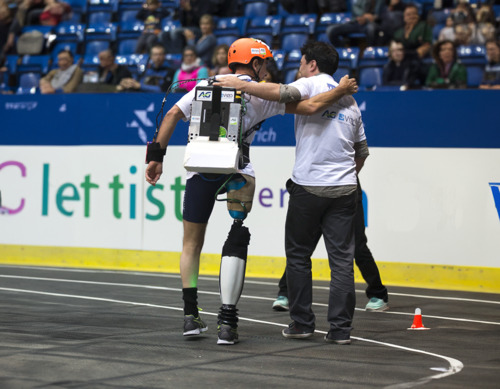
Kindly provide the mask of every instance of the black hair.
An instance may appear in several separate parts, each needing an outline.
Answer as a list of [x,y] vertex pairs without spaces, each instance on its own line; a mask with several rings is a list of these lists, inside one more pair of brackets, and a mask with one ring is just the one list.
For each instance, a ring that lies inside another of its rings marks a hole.
[[74,58],[74,56],[72,52],[70,51],[72,50],[67,49],[63,49],[59,51],[58,54],[58,55],[62,53],[67,53],[73,60]]
[[337,50],[332,46],[324,42],[310,42],[305,44],[300,50],[305,59],[308,64],[311,60],[315,60],[318,68],[320,72],[332,75],[335,73],[338,67],[339,60],[339,56]]

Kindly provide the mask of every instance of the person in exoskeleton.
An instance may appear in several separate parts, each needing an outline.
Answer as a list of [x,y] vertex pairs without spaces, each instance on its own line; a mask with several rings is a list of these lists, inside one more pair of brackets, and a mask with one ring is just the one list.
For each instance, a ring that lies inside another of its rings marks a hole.
[[[255,187],[255,174],[249,158],[249,147],[253,139],[255,131],[263,120],[272,116],[286,112],[310,115],[326,107],[346,94],[353,94],[357,89],[354,79],[350,79],[346,76],[335,89],[309,100],[285,104],[279,101],[269,101],[247,95],[242,96],[241,142],[240,149],[242,156],[238,171],[230,174],[204,173],[197,171],[188,171],[184,198],[183,221],[184,234],[180,265],[184,306],[184,336],[200,335],[209,328],[199,316],[197,290],[200,256],[203,245],[206,228],[218,194],[227,193],[227,205],[230,215],[234,220],[222,250],[222,254],[219,278],[221,305],[218,316],[218,344],[226,345],[238,342],[237,324],[238,318],[236,306],[240,297],[244,282],[248,246],[250,241],[250,232],[243,222],[251,210]],[[179,120],[200,120],[192,112],[193,100],[197,100],[197,88],[186,94],[167,112],[153,141],[148,147],[147,159],[146,180],[153,185],[157,183],[163,171],[163,159],[171,136]],[[216,77],[237,77],[249,82],[258,82],[266,76],[266,59],[272,57],[270,49],[264,42],[250,38],[237,39],[230,47],[228,54],[228,64],[233,74]],[[204,80],[198,83],[198,88],[210,86],[210,80]],[[218,142],[206,142],[206,148],[215,147]],[[290,92],[283,86],[283,96]]]

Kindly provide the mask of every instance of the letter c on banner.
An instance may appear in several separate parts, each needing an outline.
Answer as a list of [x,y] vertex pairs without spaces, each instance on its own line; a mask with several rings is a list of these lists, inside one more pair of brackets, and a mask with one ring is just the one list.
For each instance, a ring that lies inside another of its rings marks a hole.
[[[19,168],[21,172],[22,177],[26,177],[26,167],[22,163],[15,161],[8,161],[0,164],[0,169],[1,171],[4,167],[11,166],[15,166]],[[22,198],[19,206],[15,209],[11,209],[4,206],[2,208],[3,210],[7,210],[8,215],[9,214],[15,214],[20,212],[24,207],[25,203],[25,199],[23,198]]]

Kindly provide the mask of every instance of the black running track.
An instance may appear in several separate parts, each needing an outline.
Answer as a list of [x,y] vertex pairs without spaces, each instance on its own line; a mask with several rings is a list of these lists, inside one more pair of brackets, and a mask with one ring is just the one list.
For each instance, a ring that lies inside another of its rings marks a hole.
[[[329,327],[326,321],[327,282],[315,282],[314,295],[317,331],[314,337],[304,340],[284,339],[280,332],[290,321],[287,312],[276,312],[271,309],[277,290],[277,279],[247,279],[240,303],[240,343],[230,346],[216,345],[216,314],[220,304],[217,277],[199,277],[199,303],[203,309],[202,316],[210,328],[201,337],[187,338],[182,337],[183,314],[179,276],[175,274],[122,272],[82,269],[0,266],[0,388],[312,388],[500,388],[500,295],[440,290],[389,287],[390,310],[386,312],[365,312],[364,284],[357,284],[357,300],[352,345],[344,346],[324,343],[323,337]],[[423,324],[431,330],[407,331],[413,322],[415,307],[422,310]]]

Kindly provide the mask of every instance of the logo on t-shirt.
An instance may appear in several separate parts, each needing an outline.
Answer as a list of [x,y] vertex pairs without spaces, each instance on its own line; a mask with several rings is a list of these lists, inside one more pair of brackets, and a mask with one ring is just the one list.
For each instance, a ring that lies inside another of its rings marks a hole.
[[331,111],[327,110],[322,114],[322,118],[326,119],[330,119],[331,120],[336,118],[337,112],[335,111]]

